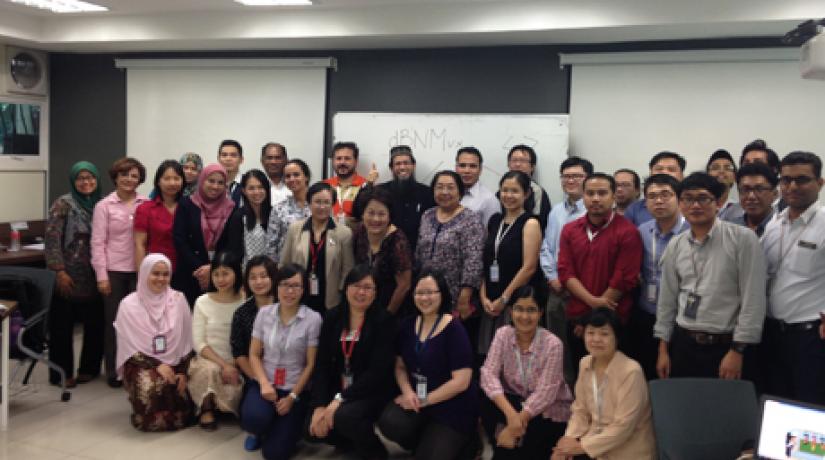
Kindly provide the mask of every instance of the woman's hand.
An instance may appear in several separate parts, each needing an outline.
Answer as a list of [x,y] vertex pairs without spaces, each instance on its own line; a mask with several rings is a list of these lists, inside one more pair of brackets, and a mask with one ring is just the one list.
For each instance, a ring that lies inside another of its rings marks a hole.
[[568,456],[574,456],[578,455],[585,454],[585,452],[582,448],[580,441],[572,437],[568,436],[563,436],[565,437],[560,438],[556,446],[553,450],[554,455],[558,454],[562,454]]
[[177,382],[174,370],[167,364],[161,364],[155,369],[168,384],[176,384]]
[[508,426],[501,430],[498,435],[496,441],[496,445],[507,449],[511,449],[515,448],[519,437],[515,435],[508,424]]
[[193,277],[197,279],[200,287],[202,290],[206,290],[208,286],[209,282],[210,266],[209,264],[205,264],[196,269],[193,273]]
[[221,373],[223,384],[231,384],[236,385],[240,383],[239,373],[237,369],[232,364],[228,364],[224,366],[223,365]]
[[311,435],[317,438],[326,438],[328,435],[330,430],[324,420],[324,416],[326,409],[325,407],[317,407],[313,412],[311,419],[310,426],[309,430]]
[[178,394],[182,397],[184,396],[187,388],[187,383],[188,381],[186,375],[182,373],[175,375],[176,380],[177,384],[177,388]]
[[325,408],[324,412],[323,421],[326,425],[329,431],[330,430],[334,429],[334,416],[338,408],[340,407],[341,401],[335,399]]
[[108,297],[112,293],[110,281],[106,280],[104,281],[98,281],[97,284],[98,291],[105,297]]
[[71,294],[74,287],[74,283],[72,278],[68,274],[65,270],[57,271],[57,276],[56,281],[58,293],[64,298],[68,298]]
[[268,382],[262,382],[260,386],[260,390],[262,399],[275,403],[278,401],[277,393],[272,385]]
[[417,413],[420,411],[420,401],[416,394],[412,391],[408,391],[401,394],[395,398],[395,403],[405,410],[411,410]]
[[294,404],[294,399],[288,395],[287,397],[279,398],[276,404],[276,411],[281,417],[289,413]]

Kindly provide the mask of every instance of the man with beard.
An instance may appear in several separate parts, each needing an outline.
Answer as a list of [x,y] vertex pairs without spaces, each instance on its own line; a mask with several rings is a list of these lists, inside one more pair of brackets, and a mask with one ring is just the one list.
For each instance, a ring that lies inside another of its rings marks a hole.
[[339,142],[333,145],[332,152],[333,168],[336,175],[323,181],[336,189],[337,199],[333,206],[332,216],[340,224],[348,225],[352,218],[353,204],[359,192],[367,180],[356,172],[358,162],[359,148],[354,142]]
[[283,179],[283,170],[288,158],[286,148],[281,144],[273,142],[269,142],[262,147],[261,154],[261,163],[266,174],[271,184],[271,204],[274,205],[279,202],[284,200],[291,195],[291,191],[287,188]]
[[389,166],[393,176],[392,180],[379,185],[389,191],[392,197],[391,222],[404,232],[413,250],[417,244],[421,215],[435,204],[432,190],[426,185],[419,183],[415,180],[415,168],[416,162],[410,147],[405,145],[400,145],[391,148]]

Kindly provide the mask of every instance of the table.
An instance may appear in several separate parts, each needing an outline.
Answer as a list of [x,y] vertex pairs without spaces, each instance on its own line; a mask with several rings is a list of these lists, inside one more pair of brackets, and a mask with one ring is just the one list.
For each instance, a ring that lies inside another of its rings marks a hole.
[[22,250],[12,252],[6,251],[0,251],[0,265],[38,265],[43,266],[45,263],[45,251],[37,249],[20,249]]
[[0,392],[0,398],[3,398],[0,402],[0,431],[6,431],[8,426],[9,400],[9,364],[10,342],[10,317],[12,313],[17,307],[17,301],[0,300],[0,305],[6,306],[6,310],[0,310],[0,322],[2,322],[2,355],[0,358],[0,384],[3,388]]

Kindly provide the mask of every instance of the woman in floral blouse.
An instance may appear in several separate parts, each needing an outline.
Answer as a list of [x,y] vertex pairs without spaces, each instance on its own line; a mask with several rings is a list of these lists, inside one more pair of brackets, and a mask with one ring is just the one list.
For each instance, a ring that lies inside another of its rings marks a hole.
[[[50,358],[65,371],[67,387],[73,387],[75,382],[86,383],[99,374],[103,352],[103,320],[102,301],[97,289],[95,274],[91,266],[91,254],[90,247],[92,212],[101,195],[98,170],[92,163],[81,161],[72,166],[69,176],[70,192],[57,198],[50,209],[46,231],[45,250],[47,267],[56,272],[56,294],[50,314]],[[73,327],[75,318],[79,318],[83,323],[84,334],[77,379],[74,378]],[[54,384],[59,383],[60,375],[52,369],[49,381]]]
[[274,205],[270,215],[268,230],[268,253],[276,263],[280,263],[281,252],[289,225],[310,216],[310,208],[306,197],[311,173],[307,164],[299,159],[293,159],[288,161],[284,167],[284,180],[288,189],[292,192],[292,195]]

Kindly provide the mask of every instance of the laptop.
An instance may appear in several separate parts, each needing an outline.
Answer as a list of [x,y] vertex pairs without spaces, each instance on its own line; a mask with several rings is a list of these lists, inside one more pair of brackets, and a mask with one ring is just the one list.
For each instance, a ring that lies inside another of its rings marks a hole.
[[762,460],[825,460],[825,407],[771,396],[765,394],[762,398],[762,413],[756,449],[756,458]]

